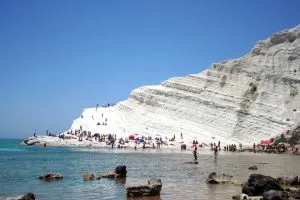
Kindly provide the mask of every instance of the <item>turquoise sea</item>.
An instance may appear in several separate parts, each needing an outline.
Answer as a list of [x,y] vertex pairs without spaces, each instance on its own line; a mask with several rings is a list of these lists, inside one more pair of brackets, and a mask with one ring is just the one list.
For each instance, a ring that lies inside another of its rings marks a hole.
[[[0,197],[15,196],[28,192],[32,192],[36,195],[37,199],[44,200],[55,200],[60,199],[67,200],[96,199],[126,199],[126,193],[125,186],[145,182],[150,178],[160,178],[163,184],[160,197],[150,198],[140,198],[144,199],[217,199],[215,200],[230,199],[234,195],[239,194],[241,190],[240,186],[226,184],[214,185],[209,185],[204,182],[208,174],[213,171],[232,175],[239,181],[246,181],[248,177],[252,172],[248,170],[248,166],[257,165],[259,169],[254,173],[260,173],[273,176],[286,175],[299,175],[298,168],[300,161],[300,156],[244,153],[229,153],[221,152],[217,160],[215,161],[210,151],[199,150],[199,165],[185,163],[193,160],[193,156],[190,151],[178,152],[166,151],[162,149],[156,150],[151,149],[147,150],[119,149],[93,148],[48,147],[28,146],[19,146],[20,140],[0,139]],[[83,174],[90,171],[96,175],[101,175],[109,171],[113,171],[117,165],[126,165],[128,171],[126,180],[122,182],[106,179],[91,181],[83,181]],[[51,172],[64,175],[64,179],[60,181],[49,182],[45,182],[38,179],[39,175]]]

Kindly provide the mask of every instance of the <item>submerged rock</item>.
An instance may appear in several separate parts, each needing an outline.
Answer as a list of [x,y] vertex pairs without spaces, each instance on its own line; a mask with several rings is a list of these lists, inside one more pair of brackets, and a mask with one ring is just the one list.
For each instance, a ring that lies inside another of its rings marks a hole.
[[57,180],[63,179],[63,176],[61,175],[49,173],[50,174],[45,174],[40,176],[39,179],[42,180],[48,181]]
[[108,172],[100,177],[105,178],[115,178],[116,177],[116,173],[112,172]]
[[90,173],[85,173],[83,177],[85,181],[90,180],[94,180],[95,178],[94,174]]
[[0,200],[35,200],[35,195],[32,193],[26,193],[20,196],[14,197],[0,197]]
[[258,168],[258,167],[254,165],[254,166],[249,167],[248,169],[251,170],[257,170]]
[[186,164],[198,164],[198,161],[191,161],[189,162],[183,162]]
[[213,172],[209,174],[207,180],[206,178],[206,183],[213,184],[226,183],[230,183],[232,182],[232,178],[233,176],[228,175],[224,174],[217,176],[218,175],[214,172]]
[[259,196],[263,194],[265,192],[271,190],[276,190],[281,191],[283,190],[279,184],[279,182],[275,179],[269,176],[265,176],[260,174],[251,174],[249,178],[247,183],[243,186],[242,191],[242,193],[246,194],[250,196]]
[[150,179],[147,184],[132,186],[128,186],[126,189],[127,196],[133,197],[146,196],[152,196],[159,195],[162,187],[162,183],[160,179]]

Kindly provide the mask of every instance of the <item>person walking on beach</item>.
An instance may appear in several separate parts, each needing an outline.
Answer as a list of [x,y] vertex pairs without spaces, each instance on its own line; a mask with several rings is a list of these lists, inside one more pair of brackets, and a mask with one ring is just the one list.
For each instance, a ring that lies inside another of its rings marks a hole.
[[216,160],[217,159],[218,151],[218,146],[215,146],[214,150],[214,154]]
[[197,160],[197,148],[196,146],[193,152],[194,158],[195,163]]

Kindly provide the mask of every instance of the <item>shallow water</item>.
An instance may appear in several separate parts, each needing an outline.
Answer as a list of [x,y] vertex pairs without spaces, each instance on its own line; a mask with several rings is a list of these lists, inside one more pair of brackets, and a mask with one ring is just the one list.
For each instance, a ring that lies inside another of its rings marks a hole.
[[[217,160],[215,161],[210,151],[199,150],[199,165],[185,163],[193,160],[192,152],[188,151],[174,153],[162,150],[139,150],[113,149],[115,150],[101,148],[97,149],[93,148],[41,147],[17,146],[19,141],[10,141],[10,145],[7,145],[8,141],[0,140],[0,196],[14,196],[28,192],[32,192],[37,195],[37,199],[42,200],[73,199],[71,200],[88,199],[126,199],[126,195],[124,186],[145,182],[150,178],[161,178],[163,185],[160,197],[155,199],[214,199],[219,200],[231,199],[232,196],[240,193],[242,189],[238,186],[226,184],[214,185],[209,185],[204,182],[210,172],[214,171],[218,174],[225,173],[231,175],[240,182],[245,181],[253,171],[249,171],[248,167],[254,165],[258,165],[258,170],[253,172],[272,176],[274,177],[282,175],[299,175],[298,168],[300,161],[300,156],[265,154],[243,153],[220,153]],[[83,174],[90,171],[96,175],[101,175],[109,171],[113,171],[117,165],[126,165],[128,173],[125,182],[103,179],[96,181],[83,181]],[[58,173],[64,175],[64,179],[60,181],[50,182],[39,181],[38,176],[49,172]],[[152,198],[143,198],[149,200]]]

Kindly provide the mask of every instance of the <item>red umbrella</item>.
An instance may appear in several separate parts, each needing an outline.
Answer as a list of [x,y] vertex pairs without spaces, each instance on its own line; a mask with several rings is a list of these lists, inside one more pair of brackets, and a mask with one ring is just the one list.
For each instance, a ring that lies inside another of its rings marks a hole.
[[129,135],[129,139],[132,140],[134,140],[135,139],[135,135]]
[[269,140],[261,140],[261,144],[264,145],[268,145],[273,143]]

